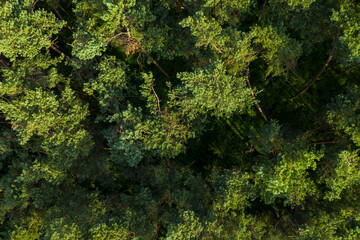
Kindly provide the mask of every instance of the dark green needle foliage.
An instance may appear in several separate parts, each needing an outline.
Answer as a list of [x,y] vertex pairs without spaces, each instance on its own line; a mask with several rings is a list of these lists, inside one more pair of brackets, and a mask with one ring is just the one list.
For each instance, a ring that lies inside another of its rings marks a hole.
[[360,239],[360,68],[360,2],[348,0],[205,0],[1,0],[0,5],[0,239],[98,240],[163,239]]

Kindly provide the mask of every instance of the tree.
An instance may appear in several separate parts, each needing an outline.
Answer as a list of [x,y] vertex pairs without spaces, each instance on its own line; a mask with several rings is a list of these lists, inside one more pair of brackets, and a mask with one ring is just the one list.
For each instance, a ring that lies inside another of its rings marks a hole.
[[168,1],[150,0],[63,1],[51,0],[3,0],[0,4],[0,160],[0,239],[321,239],[358,239],[360,226],[359,119],[359,29],[360,9],[354,0],[270,0],[253,1],[205,0]]

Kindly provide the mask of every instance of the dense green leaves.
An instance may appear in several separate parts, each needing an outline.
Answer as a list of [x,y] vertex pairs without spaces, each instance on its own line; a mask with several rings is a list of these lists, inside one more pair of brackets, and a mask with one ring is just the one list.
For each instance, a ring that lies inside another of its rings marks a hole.
[[76,104],[76,100],[71,89],[65,88],[60,99],[57,99],[55,95],[50,92],[45,92],[40,89],[33,91],[28,91],[26,95],[9,103],[3,102],[0,109],[7,115],[7,120],[12,121],[12,128],[17,131],[20,137],[20,144],[25,145],[33,135],[45,138],[44,139],[44,143],[50,143],[56,145],[60,145],[65,142],[78,147],[82,139],[86,136],[86,132],[82,129],[77,129],[80,124],[85,118],[88,113],[86,107]]
[[360,8],[356,1],[346,0],[325,1],[321,0],[238,0],[184,0],[106,0],[100,1],[2,0],[0,7],[0,239],[245,239],[360,239],[360,227],[360,144],[359,45]]
[[65,24],[65,22],[57,19],[55,15],[43,9],[41,9],[34,11],[33,8],[35,1],[31,0],[26,0],[24,1],[6,1],[1,8],[0,13],[0,19],[1,23],[0,27],[2,34],[0,38],[0,54],[2,54],[13,61],[18,57],[22,57],[33,58],[40,53],[42,49],[51,47],[53,35],[58,33]]
[[[216,116],[229,116],[236,111],[239,112],[244,112],[252,103],[252,98],[250,94],[250,90],[246,87],[245,77],[235,76],[229,76],[227,73],[223,63],[218,62],[213,64],[215,66],[210,66],[204,69],[200,69],[191,73],[180,73],[178,76],[184,84],[185,91],[182,102],[182,107],[186,112],[186,109],[199,109],[198,112],[205,113],[211,111]],[[190,95],[190,98],[185,95]]]
[[351,1],[344,1],[344,3],[340,6],[340,10],[334,11],[332,16],[332,20],[338,23],[342,32],[342,33],[339,39],[348,49],[349,54],[347,57],[347,62],[359,62],[360,56],[360,48],[359,44],[360,38],[360,34],[359,32],[360,28],[359,24],[360,18],[360,10],[359,5]]

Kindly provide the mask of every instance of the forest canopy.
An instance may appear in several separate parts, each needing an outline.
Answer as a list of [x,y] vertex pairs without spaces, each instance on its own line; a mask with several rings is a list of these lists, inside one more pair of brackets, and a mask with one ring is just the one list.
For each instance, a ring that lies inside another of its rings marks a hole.
[[60,0],[0,0],[0,239],[41,239],[62,240],[91,239],[95,240],[134,239],[360,239],[360,3],[354,0]]

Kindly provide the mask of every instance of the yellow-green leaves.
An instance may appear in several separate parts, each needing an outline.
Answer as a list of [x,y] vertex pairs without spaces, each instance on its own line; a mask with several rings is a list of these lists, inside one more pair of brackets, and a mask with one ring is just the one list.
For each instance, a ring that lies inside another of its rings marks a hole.
[[301,137],[294,139],[285,139],[283,135],[283,131],[275,121],[271,121],[260,129],[259,134],[255,143],[257,151],[262,154],[258,158],[259,163],[253,166],[253,168],[258,178],[257,186],[260,188],[261,195],[266,204],[273,204],[276,200],[281,199],[285,205],[299,205],[303,204],[306,198],[315,194],[317,190],[314,180],[309,177],[309,172],[317,169],[317,161],[320,161],[324,156],[324,152],[315,149],[309,146],[306,139]]
[[327,119],[328,123],[333,125],[335,129],[345,132],[358,147],[360,146],[360,116],[358,112],[360,108],[360,92],[358,88],[352,88],[348,90],[347,94],[342,94],[336,97],[328,106]]
[[87,133],[81,126],[81,124],[85,119],[88,113],[87,108],[77,100],[73,92],[70,88],[65,88],[60,97],[58,97],[52,92],[39,89],[29,91],[23,96],[10,102],[3,101],[0,105],[0,109],[6,114],[8,120],[12,121],[12,128],[18,132],[19,140],[22,145],[26,144],[32,137],[43,137],[45,145],[50,144],[59,145],[63,144],[68,145],[74,145],[75,148],[80,146],[83,138],[86,138]]
[[257,45],[261,47],[257,51],[263,52],[262,55],[263,59],[267,62],[268,66],[267,75],[271,74],[275,75],[279,75],[291,69],[291,70],[295,68],[297,63],[297,59],[301,56],[302,53],[301,44],[294,39],[291,38],[285,34],[283,29],[281,30],[274,27],[270,25],[265,27],[255,26],[252,31],[254,38],[255,50]]
[[50,48],[53,38],[65,24],[65,21],[58,20],[55,15],[43,9],[33,11],[25,6],[29,7],[30,3],[34,4],[36,1],[25,1],[28,4],[24,4],[24,1],[20,1],[16,0],[17,1],[7,1],[1,4],[0,11],[0,32],[2,33],[0,36],[0,53],[14,62],[18,57],[33,58],[37,55],[44,49]]
[[350,190],[356,185],[360,183],[360,158],[357,150],[352,152],[346,151],[342,151],[338,156],[336,160],[336,167],[331,170],[332,174],[325,180],[330,190],[326,195],[325,198],[331,200],[341,199],[341,193],[346,190]]
[[278,198],[284,198],[284,204],[297,205],[301,204],[305,199],[306,197],[314,195],[316,191],[316,187],[314,181],[309,178],[308,171],[316,169],[316,161],[319,161],[324,155],[320,152],[297,149],[295,146],[289,146],[290,148],[279,154],[276,165],[273,166],[271,170],[266,167],[260,167],[257,173],[263,181],[264,187],[264,191],[262,194],[265,201],[269,204],[274,202]]
[[280,2],[284,2],[288,4],[292,9],[297,10],[302,10],[304,8],[309,8],[309,7],[312,3],[316,1],[317,0],[279,0]]
[[246,86],[245,77],[240,76],[228,75],[226,68],[222,62],[217,62],[210,66],[202,69],[198,69],[194,72],[187,72],[179,73],[178,76],[184,84],[184,89],[188,92],[187,94],[191,97],[184,96],[183,105],[183,111],[189,109],[193,109],[203,114],[209,112],[216,116],[229,116],[235,112],[244,112],[253,102],[250,91]]
[[342,43],[348,48],[348,58],[345,59],[347,63],[356,62],[360,62],[360,9],[359,4],[352,1],[345,1],[340,7],[338,11],[334,10],[331,20],[335,22],[340,28],[342,32],[339,38]]
[[214,51],[221,52],[226,40],[226,36],[222,36],[222,28],[216,20],[212,18],[208,18],[204,16],[203,12],[199,12],[193,17],[189,17],[183,20],[180,24],[184,27],[190,27],[192,35],[196,37],[196,46],[201,47],[203,46],[212,48]]

